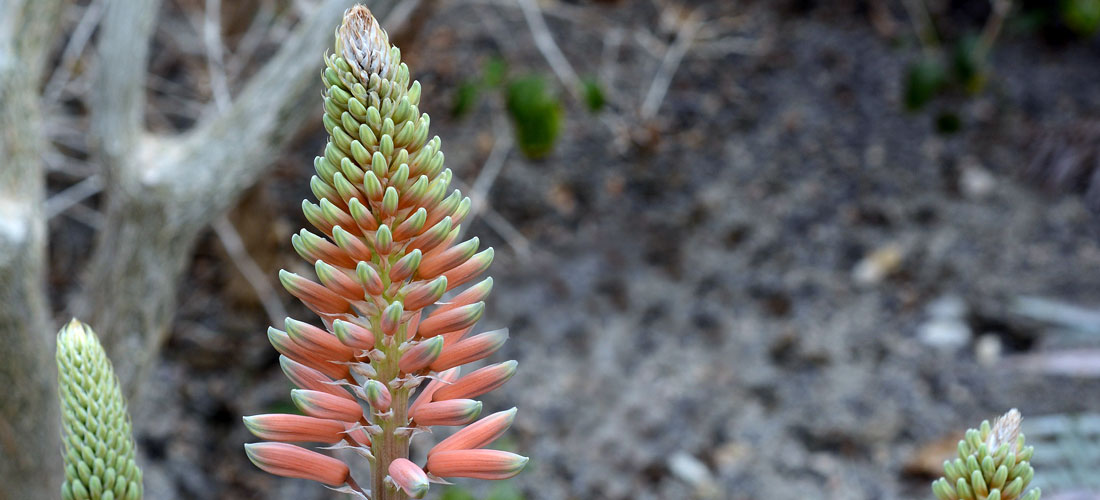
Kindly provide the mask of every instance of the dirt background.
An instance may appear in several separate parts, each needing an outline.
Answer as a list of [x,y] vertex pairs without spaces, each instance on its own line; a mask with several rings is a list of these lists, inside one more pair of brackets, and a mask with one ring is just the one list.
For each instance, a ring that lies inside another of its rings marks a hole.
[[[566,108],[562,137],[549,157],[533,162],[511,148],[488,194],[489,212],[468,228],[498,250],[483,329],[510,327],[512,339],[493,360],[519,359],[520,371],[508,385],[485,398],[486,411],[521,408],[506,445],[531,457],[530,467],[511,483],[529,499],[831,498],[840,499],[930,498],[927,458],[940,440],[1016,406],[1027,416],[1100,413],[1100,378],[1051,374],[1049,352],[1100,346],[1100,335],[1074,335],[1018,312],[1021,296],[1100,307],[1100,248],[1096,220],[1081,195],[1040,190],[1050,171],[1036,155],[1046,144],[1086,165],[1100,134],[1089,135],[1100,115],[1100,41],[1007,29],[991,55],[991,81],[978,96],[947,95],[924,112],[906,113],[901,100],[905,68],[921,53],[900,2],[690,2],[718,33],[687,51],[654,120],[639,119],[637,110],[675,36],[674,5],[644,1],[546,3],[550,31],[579,74],[602,76],[611,108],[596,116],[566,95],[533,42],[521,11],[508,1],[440,1],[404,50],[455,176],[470,186],[491,154],[503,116],[498,93],[487,89],[463,118],[450,115],[458,88],[496,56],[506,60],[511,74],[540,73],[559,90]],[[316,499],[333,497],[317,484],[273,478],[249,465],[240,445],[251,440],[239,417],[289,407],[289,388],[264,333],[269,318],[212,233],[200,243],[181,293],[177,323],[156,372],[153,411],[135,416],[149,498]],[[289,245],[289,235],[306,224],[299,210],[324,133],[320,126],[290,143],[287,153],[231,215],[252,256],[268,275],[303,266]],[[51,220],[54,294],[68,294],[94,232],[78,216]],[[979,29],[989,10],[985,2],[929,2],[950,33]],[[152,68],[184,90],[149,90],[155,103],[174,91],[201,100],[204,80],[168,63]],[[946,109],[961,117],[960,132],[938,134],[932,118]],[[162,17],[180,20],[192,2],[167,2]],[[295,318],[314,319],[282,291],[278,296]],[[1061,180],[1066,187],[1087,184],[1088,168]],[[54,177],[50,188],[62,189],[67,180]]]

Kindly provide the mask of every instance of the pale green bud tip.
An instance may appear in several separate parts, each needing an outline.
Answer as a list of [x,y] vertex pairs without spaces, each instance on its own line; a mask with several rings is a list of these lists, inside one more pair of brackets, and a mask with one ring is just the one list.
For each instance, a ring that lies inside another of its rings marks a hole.
[[958,445],[958,459],[944,462],[945,477],[932,483],[932,491],[939,500],[967,500],[974,499],[991,500],[1038,500],[1040,493],[1038,489],[1024,492],[1035,472],[1026,459],[1031,457],[1032,448],[1025,446],[1024,437],[1020,432],[1022,417],[1016,409],[1012,409],[992,424],[985,420],[977,429],[969,429]]
[[62,498],[75,500],[126,499],[140,499],[142,495],[142,474],[134,463],[134,445],[131,433],[131,426],[123,397],[109,360],[92,329],[74,318],[58,332],[57,356],[60,398],[62,409],[62,429],[66,477],[62,489]]

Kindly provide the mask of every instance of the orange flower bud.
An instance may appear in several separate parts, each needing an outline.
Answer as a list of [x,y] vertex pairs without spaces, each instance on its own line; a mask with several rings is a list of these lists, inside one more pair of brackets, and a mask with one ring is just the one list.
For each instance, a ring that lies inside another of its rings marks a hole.
[[339,486],[345,484],[350,475],[350,471],[347,465],[337,459],[293,445],[282,443],[251,443],[244,446],[250,460],[259,468],[269,473],[285,477],[307,479],[321,482],[331,486]]

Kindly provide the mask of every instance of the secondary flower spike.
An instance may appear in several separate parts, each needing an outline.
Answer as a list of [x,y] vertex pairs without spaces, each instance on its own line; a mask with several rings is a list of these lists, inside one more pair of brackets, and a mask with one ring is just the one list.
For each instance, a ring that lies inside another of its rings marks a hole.
[[1018,410],[1012,409],[992,424],[984,420],[978,429],[969,429],[958,445],[958,459],[944,461],[945,476],[931,483],[933,492],[939,500],[1039,500],[1041,492],[1038,488],[1024,492],[1035,473],[1029,463],[1033,453],[1033,448],[1025,445],[1025,437],[1020,432],[1021,416]]
[[[258,467],[275,475],[316,480],[341,491],[372,500],[400,500],[427,495],[429,478],[458,477],[497,479],[515,476],[528,461],[524,456],[485,448],[512,424],[516,409],[496,413],[475,422],[484,405],[474,398],[501,386],[516,372],[516,361],[496,362],[460,378],[461,365],[490,358],[508,340],[507,330],[477,331],[493,281],[483,277],[495,254],[476,237],[461,241],[462,222],[470,212],[471,200],[450,187],[452,172],[445,167],[440,138],[429,135],[430,118],[420,110],[421,83],[412,80],[400,53],[367,8],[358,5],[346,12],[332,53],[324,56],[322,122],[330,137],[322,154],[313,161],[316,174],[308,181],[316,200],[303,200],[303,214],[312,226],[291,237],[293,248],[314,271],[315,277],[283,271],[278,275],[285,288],[319,316],[320,322],[289,318],[267,330],[284,372],[295,386],[291,399],[305,415],[259,415],[244,418],[247,429],[266,442],[246,445],[248,455]],[[434,426],[464,426],[432,450],[423,465],[408,460],[411,436]],[[355,466],[323,453],[330,448],[353,448],[370,466],[370,485],[359,486],[354,477]],[[327,445],[310,451],[303,443]]]
[[65,479],[61,492],[62,500],[99,500],[103,499],[140,500],[143,494],[142,473],[135,463],[135,453],[130,420],[120,388],[107,355],[90,327],[74,319],[59,332],[57,340],[57,355],[64,449]]

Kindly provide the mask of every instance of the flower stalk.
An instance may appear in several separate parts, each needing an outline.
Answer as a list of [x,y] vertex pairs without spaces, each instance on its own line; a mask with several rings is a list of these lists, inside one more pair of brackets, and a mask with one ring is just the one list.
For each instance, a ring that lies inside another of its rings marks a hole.
[[[310,186],[318,202],[303,201],[303,214],[319,234],[306,229],[291,238],[293,247],[316,270],[316,280],[285,271],[279,273],[283,286],[320,317],[322,326],[287,318],[283,331],[271,327],[267,336],[281,356],[281,367],[296,387],[291,398],[305,415],[261,415],[244,418],[249,431],[269,442],[246,445],[248,456],[259,468],[277,475],[316,480],[340,491],[371,500],[401,500],[425,496],[430,483],[449,477],[500,479],[515,476],[527,462],[526,457],[484,448],[511,426],[514,408],[474,422],[483,407],[475,398],[502,385],[516,372],[515,360],[494,364],[460,377],[460,365],[490,357],[508,338],[506,329],[471,335],[484,310],[492,279],[478,281],[445,302],[444,295],[474,281],[492,263],[493,248],[481,249],[478,237],[458,242],[462,221],[470,212],[471,200],[449,186],[453,174],[445,167],[439,137],[429,138],[429,116],[419,110],[421,90],[383,29],[364,6],[350,8],[336,33],[335,52],[325,55],[323,123],[330,136],[323,155],[316,157]],[[409,458],[410,439],[434,426],[457,426],[471,424],[440,444],[439,456],[419,466]],[[370,464],[370,489],[363,489],[353,477],[354,468],[337,459],[292,443],[335,443],[332,447],[352,448]]]

